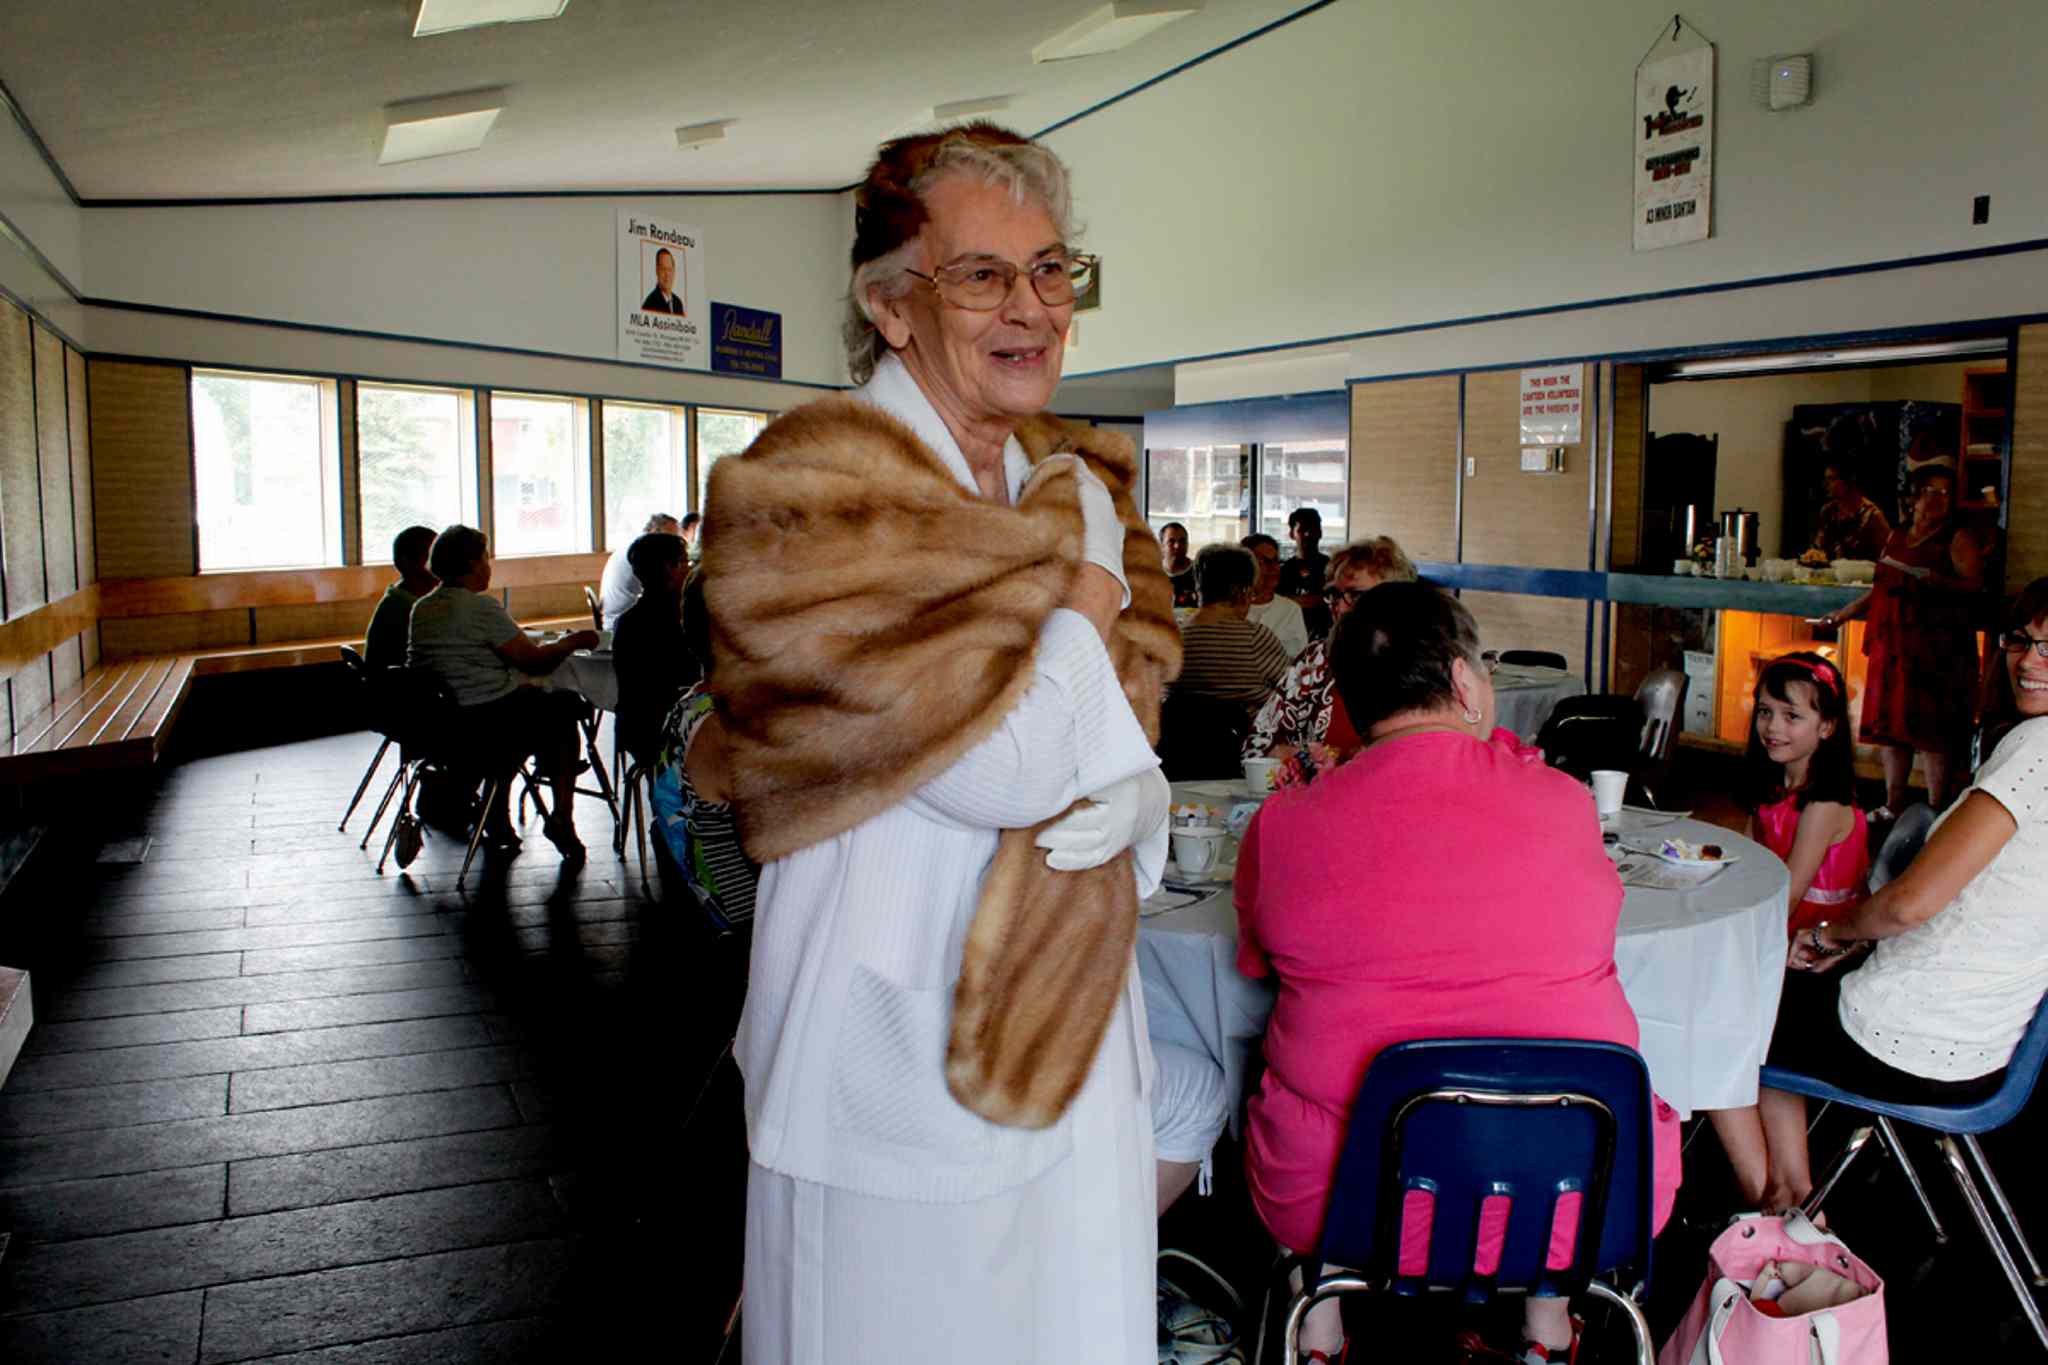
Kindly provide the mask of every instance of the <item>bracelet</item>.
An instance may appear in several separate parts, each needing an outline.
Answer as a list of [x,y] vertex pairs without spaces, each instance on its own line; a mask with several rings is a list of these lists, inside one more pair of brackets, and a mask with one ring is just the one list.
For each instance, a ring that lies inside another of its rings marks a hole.
[[1818,956],[1830,958],[1845,956],[1852,952],[1854,948],[1847,946],[1830,947],[1823,943],[1820,936],[1821,932],[1829,927],[1830,921],[1823,921],[1809,928],[1809,947]]

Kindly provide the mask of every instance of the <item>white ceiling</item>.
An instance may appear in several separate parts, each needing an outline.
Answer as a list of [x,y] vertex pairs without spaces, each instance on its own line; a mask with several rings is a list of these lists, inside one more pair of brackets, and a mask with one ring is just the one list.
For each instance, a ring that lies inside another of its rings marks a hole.
[[[0,51],[0,75],[84,199],[199,198],[429,191],[840,188],[859,178],[878,141],[921,123],[932,105],[996,95],[1015,97],[997,121],[1033,133],[1301,8],[1307,0],[1208,0],[1203,10],[1117,53],[1039,66],[1029,49],[1090,11],[1102,0],[758,0],[710,5],[664,0],[571,0],[563,19],[412,39],[413,0],[6,0],[8,41]],[[482,151],[392,166],[375,164],[384,103],[508,86],[507,107]],[[735,118],[725,141],[687,152],[674,145],[677,126]]]

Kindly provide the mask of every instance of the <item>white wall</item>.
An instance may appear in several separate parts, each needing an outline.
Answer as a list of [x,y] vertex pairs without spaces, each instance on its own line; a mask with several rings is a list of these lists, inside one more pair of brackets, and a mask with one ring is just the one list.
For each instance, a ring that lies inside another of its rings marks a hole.
[[785,378],[819,385],[845,382],[837,335],[851,229],[845,195],[766,195],[676,198],[451,200],[87,210],[84,227],[91,297],[419,338],[509,347],[606,360],[616,356],[615,210],[654,203],[667,217],[702,229],[709,291],[714,300],[783,314]]
[[26,248],[29,244],[77,288],[82,275],[81,216],[17,122],[0,105],[0,220],[0,287],[38,311],[77,340],[83,321],[63,283]]
[[[1514,6],[1495,0],[1440,0],[1426,5],[1334,4],[1056,133],[1049,140],[1072,165],[1090,247],[1105,256],[1105,307],[1090,319],[1089,369],[1177,360],[1392,327],[1992,245],[2037,236],[2048,217],[2048,178],[2035,173],[2048,131],[2048,101],[2024,98],[2027,55],[2048,46],[2048,7],[2026,0],[1967,0],[1941,7],[1914,0],[1710,0],[1685,12],[1720,47],[1714,238],[1639,256],[1629,249],[1632,70],[1670,12],[1629,0]],[[1816,54],[1815,103],[1773,116],[1748,100],[1751,60],[1797,50]],[[1587,349],[1541,331],[1511,361]],[[1367,357],[1353,373],[1399,373],[1435,365]],[[1992,222],[1970,227],[1970,196],[1993,194]],[[1924,299],[1920,318],[1955,316],[1953,300]],[[1829,316],[1805,314],[1802,332],[1829,330]],[[1666,328],[1662,345],[1692,341],[1683,328]],[[1884,292],[1883,277],[1863,277],[1859,290]],[[2048,307],[2039,289],[2014,304]],[[1391,350],[1406,354],[1415,338],[1390,338]]]

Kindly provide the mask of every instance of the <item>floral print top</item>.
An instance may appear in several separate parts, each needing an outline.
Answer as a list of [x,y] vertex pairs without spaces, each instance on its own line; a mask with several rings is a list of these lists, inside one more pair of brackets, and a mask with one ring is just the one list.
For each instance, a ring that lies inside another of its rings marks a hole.
[[1328,638],[1312,641],[1278,682],[1254,718],[1242,751],[1244,757],[1263,757],[1277,745],[1299,747],[1325,742],[1335,700],[1334,677],[1328,661]]

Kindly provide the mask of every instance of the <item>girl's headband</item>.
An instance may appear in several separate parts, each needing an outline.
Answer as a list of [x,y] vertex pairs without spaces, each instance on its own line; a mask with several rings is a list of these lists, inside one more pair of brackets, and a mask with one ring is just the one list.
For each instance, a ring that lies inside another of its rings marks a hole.
[[1834,667],[1824,661],[1814,662],[1793,657],[1783,657],[1772,662],[1776,664],[1785,664],[1795,666],[1805,670],[1830,688],[1838,688],[1841,684],[1840,675]]

